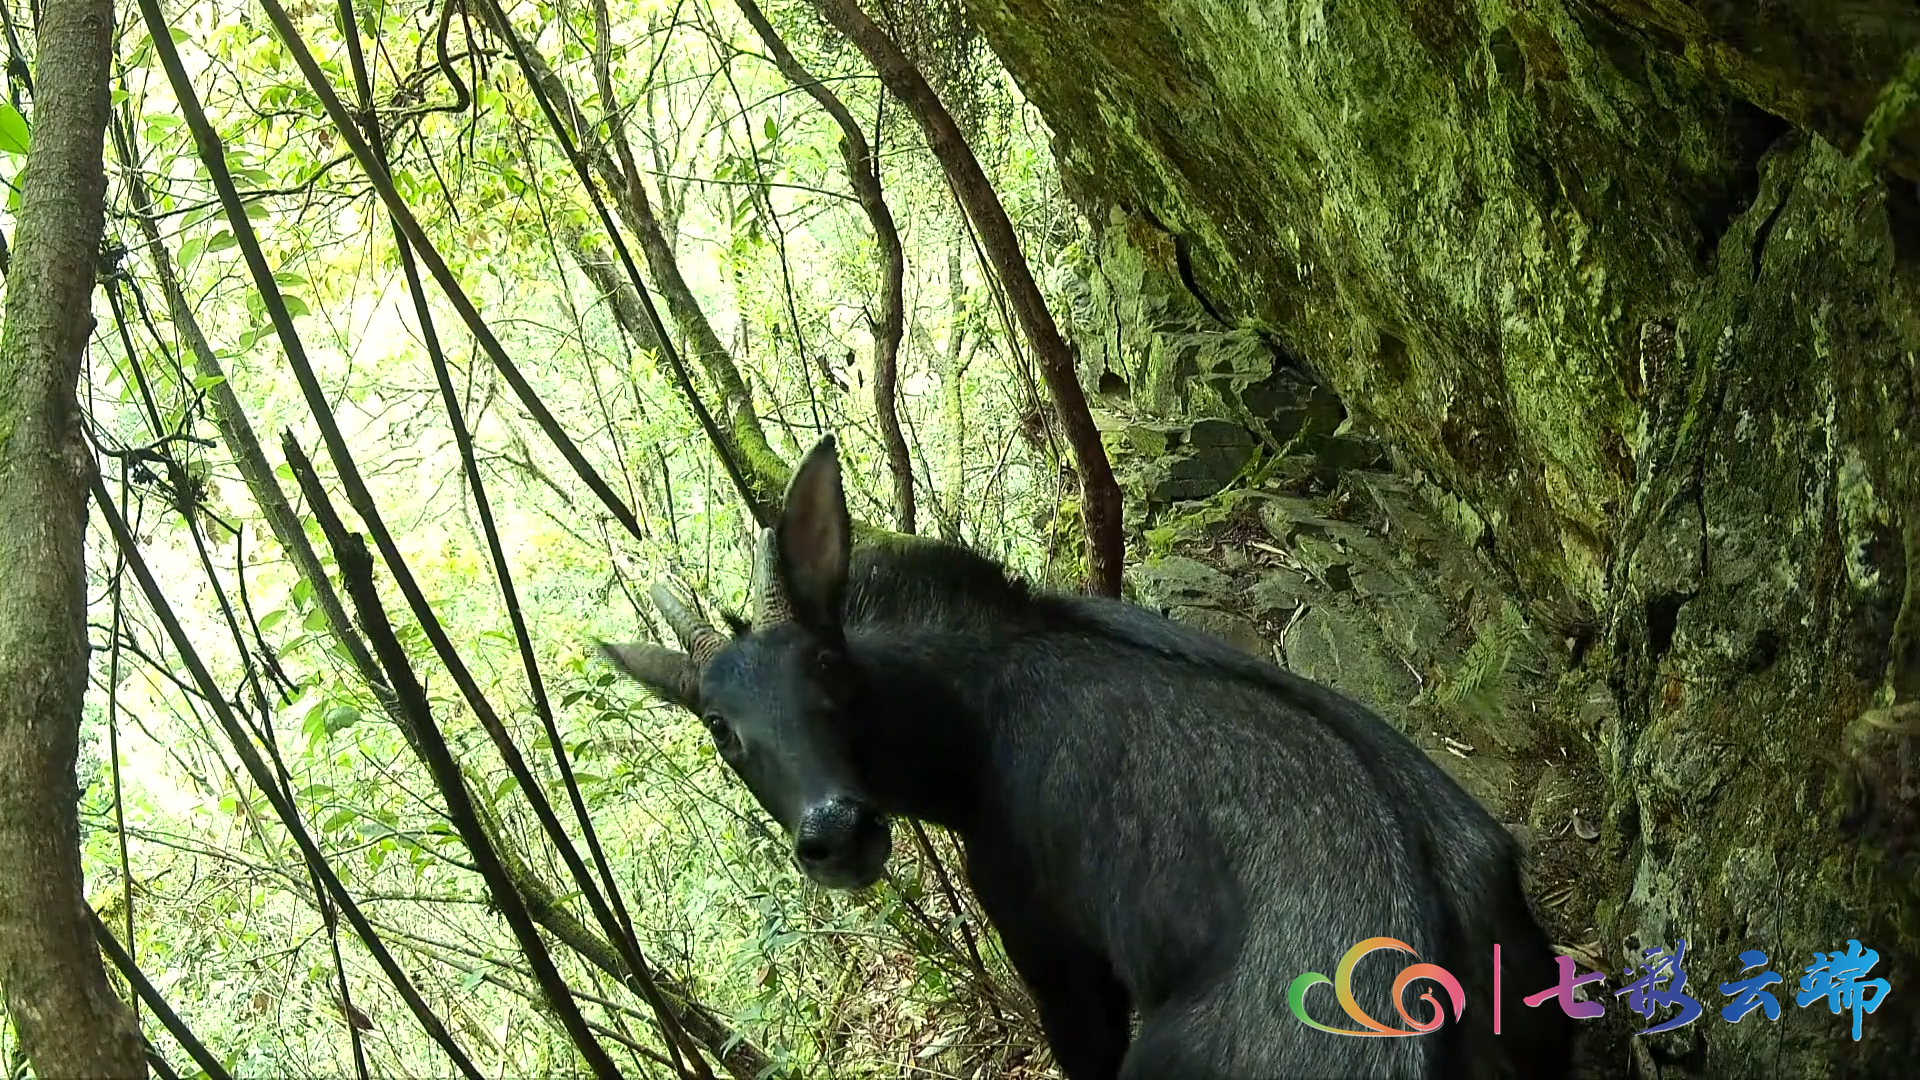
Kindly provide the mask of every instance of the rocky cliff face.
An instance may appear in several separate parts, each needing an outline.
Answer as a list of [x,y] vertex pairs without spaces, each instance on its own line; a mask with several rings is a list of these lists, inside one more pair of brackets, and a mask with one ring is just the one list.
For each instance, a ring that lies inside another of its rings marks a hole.
[[[1601,1073],[1664,1068],[1664,1075],[1826,1077],[1904,1074],[1920,1048],[1920,462],[1920,105],[1920,11],[1908,0],[1776,0],[1290,0],[966,0],[995,49],[1052,126],[1066,183],[1100,231],[1070,314],[1084,369],[1153,527],[1305,429],[1315,459],[1335,469],[1368,464],[1372,436],[1523,619],[1553,649],[1526,723],[1597,789],[1599,837],[1583,862],[1547,862],[1576,878],[1551,917],[1568,946],[1593,938],[1613,989],[1646,948],[1686,939],[1687,990],[1705,1011],[1678,1031],[1628,1040],[1645,1022],[1616,997],[1589,1030]],[[1849,937],[1876,951],[1893,991],[1852,1040],[1850,1017],[1792,1001],[1814,953],[1846,948]],[[1719,1018],[1742,951],[1757,947],[1779,975],[1780,1020]],[[1523,822],[1554,775],[1540,759],[1515,774],[1502,811]],[[1234,419],[1247,441],[1178,435],[1196,415]],[[1454,654],[1429,648],[1416,677],[1442,679]]]

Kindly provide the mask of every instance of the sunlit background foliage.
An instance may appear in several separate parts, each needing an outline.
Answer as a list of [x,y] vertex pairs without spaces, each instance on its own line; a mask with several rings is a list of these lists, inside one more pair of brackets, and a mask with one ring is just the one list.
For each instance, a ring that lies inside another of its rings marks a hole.
[[[829,895],[803,881],[757,808],[717,761],[699,725],[612,678],[591,643],[659,633],[644,590],[667,576],[740,611],[752,525],[660,352],[621,321],[581,260],[619,265],[602,223],[507,48],[473,4],[296,2],[287,9],[343,101],[357,99],[342,27],[349,14],[366,50],[395,185],[499,341],[581,453],[635,511],[644,535],[630,536],[582,484],[429,279],[433,316],[566,752],[646,956],[664,973],[792,1076],[1039,1076],[1047,1066],[1023,999],[991,944],[902,830],[891,880],[860,896]],[[302,821],[453,1036],[489,1076],[581,1073],[419,762],[349,661],[241,476],[208,401],[216,386],[169,307],[156,259],[165,261],[330,575],[339,569],[280,449],[283,430],[308,451],[356,532],[308,407],[135,4],[119,4],[106,256],[81,394],[101,467],[171,605],[229,702],[284,771]],[[93,662],[81,761],[87,883],[95,906],[171,1005],[237,1076],[351,1075],[353,1026],[374,1075],[452,1074],[352,933],[328,930],[306,865],[218,727],[96,514],[88,555]],[[522,1],[505,10],[604,138],[616,113],[681,271],[745,380],[773,448],[791,464],[827,430],[839,436],[855,514],[889,526],[891,490],[874,416],[870,336],[879,271],[873,229],[852,197],[832,121],[779,73],[731,0],[609,0],[605,46],[615,101],[595,88],[595,4]],[[325,396],[410,570],[575,838],[582,841],[541,725],[382,203],[260,8],[231,0],[162,4]],[[1071,576],[1073,481],[1038,403],[1044,392],[935,159],[861,58],[803,3],[771,3],[767,13],[800,60],[833,88],[869,133],[907,257],[898,410],[912,452],[922,531],[962,538],[1044,580]],[[1053,175],[1045,129],[949,0],[870,3],[953,108],[1013,220],[1043,289],[1061,280],[1082,227]],[[582,925],[592,927],[565,870],[382,566],[375,577],[455,755],[527,864]],[[629,1075],[673,1075],[646,1053],[663,1047],[645,1002],[549,936],[562,970]],[[0,136],[9,180],[24,160],[32,107],[16,76]],[[193,1065],[144,1009],[143,1030],[184,1076]],[[30,59],[29,6],[8,6],[13,56]],[[711,411],[724,408],[682,333],[674,339]],[[0,1026],[0,1075],[26,1068]],[[958,873],[951,846],[933,836],[947,875]]]

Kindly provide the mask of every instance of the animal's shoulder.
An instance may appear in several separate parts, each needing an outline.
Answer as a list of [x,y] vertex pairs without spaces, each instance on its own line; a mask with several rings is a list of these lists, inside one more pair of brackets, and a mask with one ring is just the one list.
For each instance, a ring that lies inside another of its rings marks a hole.
[[1277,675],[1280,686],[1288,688],[1288,675],[1277,666],[1139,605],[1121,600],[1052,594],[1041,602],[1054,612],[1053,623],[1121,647],[1212,670],[1219,674],[1262,683],[1274,683]]
[[1484,809],[1422,751],[1375,712],[1352,697],[1139,606],[1117,600],[1065,597],[1052,601],[1069,607],[1082,626],[1093,627],[1105,638],[1182,665],[1194,665],[1241,684],[1260,687],[1298,720],[1311,719],[1345,740],[1381,781],[1440,816],[1461,835],[1444,844],[1472,844],[1474,834],[1494,837],[1505,848],[1512,837],[1493,822]]
[[[1350,697],[1132,602],[1033,589],[996,561],[964,547],[943,541],[913,539],[859,547],[852,561],[847,604],[847,622],[945,628],[1032,641],[1059,633],[1094,645],[1119,669],[1151,678],[1146,672],[1202,674],[1260,691],[1291,722],[1315,723],[1347,743],[1378,780],[1400,797],[1426,806],[1445,844],[1470,843],[1469,839],[1445,840],[1446,829],[1512,839],[1443,771],[1375,712]],[[1018,693],[1031,694],[1044,688],[1023,684]]]
[[850,560],[848,588],[844,610],[849,623],[910,621],[924,624],[989,621],[1014,617],[1026,611],[1033,597],[1027,585],[998,562],[967,547],[946,541],[918,537],[866,542],[855,549]]

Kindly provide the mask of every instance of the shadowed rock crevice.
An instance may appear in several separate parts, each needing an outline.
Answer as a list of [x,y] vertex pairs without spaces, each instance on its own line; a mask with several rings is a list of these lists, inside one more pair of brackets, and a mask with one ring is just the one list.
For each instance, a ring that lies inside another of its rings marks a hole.
[[[1064,181],[1095,230],[1057,286],[1084,385],[1107,387],[1099,423],[1130,495],[1128,525],[1146,559],[1133,586],[1165,611],[1350,691],[1405,727],[1533,842],[1535,894],[1560,941],[1620,982],[1643,948],[1687,938],[1689,985],[1707,1011],[1692,1026],[1628,1043],[1647,1022],[1610,997],[1607,1018],[1584,1025],[1598,1077],[1656,1066],[1664,1077],[1903,1075],[1920,1049],[1920,955],[1920,772],[1913,703],[1920,694],[1920,450],[1920,214],[1919,10],[1904,0],[1722,4],[1669,0],[1228,5],[1206,0],[967,0],[982,31],[1052,127]],[[1851,938],[1877,950],[1896,991],[1865,1023],[1862,1041],[1820,1004],[1730,1026],[1716,1014],[1742,949],[1761,948],[1791,989],[1810,962]]]

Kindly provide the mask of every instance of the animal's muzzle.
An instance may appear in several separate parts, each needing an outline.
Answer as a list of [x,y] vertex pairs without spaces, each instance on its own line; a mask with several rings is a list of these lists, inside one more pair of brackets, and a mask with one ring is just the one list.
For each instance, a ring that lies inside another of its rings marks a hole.
[[814,805],[804,813],[795,834],[794,853],[802,869],[817,882],[831,888],[861,888],[877,880],[890,849],[890,832],[886,817],[875,808],[861,800],[837,796]]

